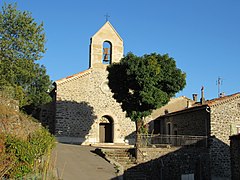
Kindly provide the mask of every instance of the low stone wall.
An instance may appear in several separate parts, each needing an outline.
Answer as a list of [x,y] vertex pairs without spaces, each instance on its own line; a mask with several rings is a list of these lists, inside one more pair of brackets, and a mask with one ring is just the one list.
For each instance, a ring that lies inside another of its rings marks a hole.
[[140,157],[139,162],[143,163],[146,162],[156,159],[165,155],[169,153],[171,153],[178,150],[179,149],[181,148],[179,147],[169,147],[171,146],[167,147],[168,146],[161,148],[142,148],[138,149],[141,151],[139,151]]
[[231,171],[232,179],[235,180],[240,179],[240,135],[234,135],[236,136],[231,136],[230,139],[230,146],[231,162]]
[[46,104],[41,107],[40,116],[40,120],[43,126],[47,128],[50,132],[54,134],[55,132],[54,133],[55,127],[55,102],[51,102],[47,104]]
[[141,159],[141,163],[136,166],[129,169],[128,171],[134,170],[134,168],[139,170],[140,169],[145,173],[148,178],[147,179],[171,180],[173,179],[176,180],[187,177],[194,177],[194,179],[202,179],[206,180],[210,179],[209,152],[207,148],[201,147],[196,147],[189,146],[185,147],[173,147],[151,148],[141,148],[140,151],[142,152],[143,158]]
[[209,142],[209,148],[211,156],[211,174],[213,178],[219,179],[221,178],[230,179],[231,175],[231,168],[230,153],[230,149],[229,145],[218,139],[219,138],[212,137]]

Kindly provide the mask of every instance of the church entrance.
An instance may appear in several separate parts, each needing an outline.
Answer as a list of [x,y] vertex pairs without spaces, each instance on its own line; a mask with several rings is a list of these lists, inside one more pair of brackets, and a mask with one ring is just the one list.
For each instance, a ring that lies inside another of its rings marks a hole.
[[100,120],[99,127],[99,142],[102,143],[113,143],[113,121],[111,117],[107,116],[103,116]]

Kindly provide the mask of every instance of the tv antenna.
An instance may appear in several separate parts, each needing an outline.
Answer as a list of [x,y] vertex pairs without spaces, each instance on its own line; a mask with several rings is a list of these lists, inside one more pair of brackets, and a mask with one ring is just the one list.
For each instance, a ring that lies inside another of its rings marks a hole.
[[218,77],[217,81],[218,91],[218,97],[221,97],[221,86],[223,83],[223,81],[221,77]]

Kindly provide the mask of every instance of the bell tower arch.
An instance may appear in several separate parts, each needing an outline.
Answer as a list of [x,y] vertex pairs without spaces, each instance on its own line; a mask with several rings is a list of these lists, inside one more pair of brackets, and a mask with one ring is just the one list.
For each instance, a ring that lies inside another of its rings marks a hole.
[[122,39],[117,32],[110,23],[108,20],[92,37],[90,43],[90,55],[89,68],[105,68],[110,64],[115,62],[119,62],[120,60],[123,56],[123,51],[124,47],[123,46],[123,41]]

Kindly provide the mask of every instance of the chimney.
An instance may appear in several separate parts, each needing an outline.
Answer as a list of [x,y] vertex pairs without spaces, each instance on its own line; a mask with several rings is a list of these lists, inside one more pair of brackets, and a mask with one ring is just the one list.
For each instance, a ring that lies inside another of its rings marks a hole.
[[220,99],[221,98],[225,96],[225,93],[223,92],[219,94]]
[[192,94],[193,98],[193,101],[197,102],[197,96],[199,95],[195,94]]
[[201,104],[205,104],[204,91],[204,86],[202,86],[201,91],[201,99],[200,100]]
[[188,99],[187,104],[187,108],[188,108],[192,107],[192,105],[190,101]]

